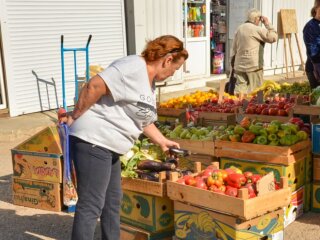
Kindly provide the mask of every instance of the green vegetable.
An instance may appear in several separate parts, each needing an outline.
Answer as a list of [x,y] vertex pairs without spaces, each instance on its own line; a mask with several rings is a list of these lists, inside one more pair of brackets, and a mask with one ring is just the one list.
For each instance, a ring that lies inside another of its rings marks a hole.
[[256,135],[260,135],[260,130],[264,129],[263,128],[262,126],[258,125],[252,125],[249,127],[249,131],[255,134]]
[[277,135],[273,133],[268,135],[268,140],[271,141],[277,141],[278,139]]
[[273,134],[277,133],[279,129],[278,125],[274,124],[269,124],[267,128],[266,129],[268,133],[273,133]]
[[308,134],[304,131],[299,131],[298,130],[297,135],[300,141],[301,140],[302,141],[303,140],[307,140],[308,138]]
[[233,131],[235,135],[236,134],[237,134],[241,135],[247,130],[239,125],[236,125]]
[[257,144],[264,145],[265,145],[269,142],[268,141],[266,136],[259,136],[255,139],[257,139]]
[[280,144],[284,146],[290,146],[295,144],[295,143],[299,141],[299,140],[298,136],[294,135],[286,135],[281,138],[280,139]]
[[279,140],[278,139],[274,141],[272,141],[267,145],[275,146],[279,146],[280,144],[279,145]]

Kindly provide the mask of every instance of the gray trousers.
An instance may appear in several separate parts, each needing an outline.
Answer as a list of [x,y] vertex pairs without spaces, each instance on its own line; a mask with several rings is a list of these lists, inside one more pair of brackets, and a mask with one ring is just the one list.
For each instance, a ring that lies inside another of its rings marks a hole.
[[257,71],[251,72],[241,72],[235,71],[234,77],[235,76],[236,77],[235,92],[235,93],[239,93],[248,94],[252,92],[254,90],[262,85],[263,81],[263,71],[262,69]]
[[76,210],[74,218],[72,233],[72,240],[93,240],[98,218],[100,217],[102,236],[103,240],[120,240],[120,207],[122,195],[121,186],[121,167],[119,159],[119,154],[113,152],[107,149],[84,141],[76,137],[70,136],[71,150],[71,154],[75,164],[77,179],[77,191],[79,199],[76,206]]

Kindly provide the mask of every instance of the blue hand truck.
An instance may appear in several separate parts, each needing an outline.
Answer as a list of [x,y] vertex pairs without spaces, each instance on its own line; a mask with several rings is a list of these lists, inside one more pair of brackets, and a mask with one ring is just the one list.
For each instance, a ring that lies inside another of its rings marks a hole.
[[89,79],[89,46],[92,36],[93,35],[89,35],[87,42],[86,47],[82,48],[65,48],[64,45],[64,37],[65,36],[61,35],[61,62],[62,76],[62,80],[63,108],[67,111],[69,110],[68,109],[66,101],[66,88],[65,71],[65,67],[64,56],[65,52],[73,52],[74,66],[74,75],[75,91],[74,102],[76,103],[78,100],[78,94],[79,96],[78,90],[78,86],[80,79],[78,78],[77,67],[77,52],[85,52],[86,56],[86,74],[85,81],[86,83]]

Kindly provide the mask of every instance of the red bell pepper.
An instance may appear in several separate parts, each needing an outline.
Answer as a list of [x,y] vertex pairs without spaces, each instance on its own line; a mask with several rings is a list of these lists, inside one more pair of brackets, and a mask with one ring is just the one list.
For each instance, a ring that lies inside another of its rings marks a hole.
[[240,188],[246,188],[248,189],[249,197],[249,198],[253,198],[257,196],[255,185],[251,183],[248,183],[244,186]]
[[252,176],[248,176],[247,181],[247,183],[255,183],[259,180],[260,180],[262,176],[259,174],[253,174]]
[[230,186],[226,186],[226,189],[225,194],[230,196],[237,197],[238,193],[238,189]]
[[236,188],[240,188],[242,186],[246,183],[246,179],[244,175],[243,174],[233,173],[234,174],[229,174],[226,180],[228,186],[230,186]]

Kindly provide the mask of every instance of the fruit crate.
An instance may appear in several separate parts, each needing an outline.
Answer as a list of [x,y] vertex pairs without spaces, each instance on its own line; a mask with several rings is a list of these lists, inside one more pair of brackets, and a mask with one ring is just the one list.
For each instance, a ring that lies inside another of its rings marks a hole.
[[[235,125],[236,123],[236,113],[230,113],[210,112],[198,112],[197,123],[197,125],[206,126],[228,125]],[[235,110],[236,112],[238,111],[236,110]]]
[[237,159],[248,160],[253,160],[261,162],[279,164],[288,165],[305,157],[310,151],[311,144],[309,140],[302,141],[295,144],[291,146],[278,146],[262,145],[250,143],[235,142],[216,140],[215,143],[215,153],[217,157],[225,157]]
[[[158,182],[145,180],[137,178],[122,177],[121,183],[122,187],[123,190],[127,190],[159,197],[166,197],[167,195],[167,187],[166,172],[164,171],[159,173],[159,180]],[[194,169],[195,174],[196,173],[201,171],[201,163],[196,161],[193,165]]]
[[164,197],[166,196],[166,173],[164,172],[160,172],[159,175],[159,181],[157,182],[140,179],[136,178],[122,177],[121,183],[122,187],[123,190],[127,190],[142,193],[151,195],[155,196]]
[[180,147],[180,148],[188,150],[193,154],[200,154],[214,156],[215,152],[215,145],[214,147],[215,142],[212,140],[213,141],[209,141],[203,140],[205,141],[198,140],[180,139],[172,139],[172,141],[179,143]]
[[184,109],[168,108],[158,108],[157,110],[157,114],[160,116],[178,117],[177,118],[181,117],[181,115],[185,114],[186,110]]
[[173,200],[188,203],[197,206],[206,208],[215,211],[235,216],[247,220],[254,218],[286,206],[291,202],[291,189],[288,187],[287,178],[283,177],[281,178],[280,189],[269,193],[249,199],[248,193],[248,189],[238,189],[238,197],[234,197],[190,186],[179,183],[176,182],[178,176],[173,175],[170,181],[167,182],[167,193],[169,198]]

